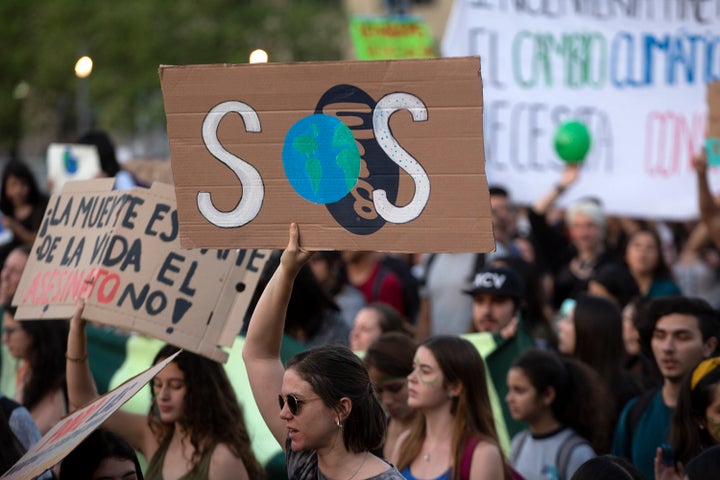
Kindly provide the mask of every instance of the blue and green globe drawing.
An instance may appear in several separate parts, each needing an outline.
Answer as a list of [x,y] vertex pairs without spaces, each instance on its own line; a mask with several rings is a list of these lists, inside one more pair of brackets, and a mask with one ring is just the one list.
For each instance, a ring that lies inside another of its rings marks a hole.
[[360,155],[356,142],[350,129],[336,117],[322,114],[316,114],[305,117],[294,124],[286,135],[283,148],[282,158],[286,176],[292,186],[299,195],[312,202],[320,204],[334,203],[347,195],[357,182],[360,170]]

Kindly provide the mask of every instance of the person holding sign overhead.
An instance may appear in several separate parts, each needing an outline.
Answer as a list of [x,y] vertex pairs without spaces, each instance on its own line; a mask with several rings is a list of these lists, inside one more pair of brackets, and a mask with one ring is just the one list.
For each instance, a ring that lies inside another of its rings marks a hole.
[[[184,350],[151,381],[153,400],[151,409],[147,416],[117,411],[105,422],[104,427],[121,435],[136,450],[141,452],[149,462],[145,480],[198,479],[248,479],[264,479],[264,472],[253,454],[242,411],[226,373],[219,363]],[[87,345],[83,318],[84,300],[78,300],[76,310],[70,322],[66,367],[69,402],[74,410],[98,397],[87,359]],[[177,352],[176,347],[167,344],[156,355],[153,365]]]
[[363,363],[349,348],[337,345],[316,347],[294,356],[284,369],[280,359],[280,349],[286,312],[296,275],[312,254],[300,247],[298,226],[293,223],[290,227],[289,243],[282,255],[280,264],[262,294],[250,321],[243,349],[243,356],[254,398],[266,424],[285,451],[288,475],[292,480],[328,479],[404,480],[396,468],[369,452],[381,447],[386,431],[385,415]]

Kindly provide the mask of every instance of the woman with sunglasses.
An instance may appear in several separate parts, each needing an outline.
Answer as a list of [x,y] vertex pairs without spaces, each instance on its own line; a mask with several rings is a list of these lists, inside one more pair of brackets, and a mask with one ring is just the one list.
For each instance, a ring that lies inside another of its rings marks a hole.
[[[183,351],[151,380],[152,405],[147,415],[135,414],[119,410],[109,417],[102,426],[120,435],[148,461],[145,480],[161,480],[165,479],[194,480],[252,480],[265,478],[264,472],[254,455],[240,405],[225,370],[219,363],[187,351]],[[82,317],[85,302],[78,300],[78,305],[70,323],[66,359],[67,384],[70,407],[78,408],[96,399],[98,395],[88,362],[85,322]],[[165,344],[155,356],[153,365],[179,351],[175,346]]]
[[251,318],[243,348],[243,357],[255,401],[268,427],[285,451],[288,475],[291,480],[317,479],[370,480],[404,480],[394,467],[369,452],[380,447],[385,436],[385,415],[375,395],[367,372],[361,361],[349,348],[337,345],[317,347],[301,353],[292,358],[284,369],[280,359],[280,349],[286,312],[295,276],[312,255],[300,247],[298,226],[291,223],[289,243],[282,255],[280,264],[262,294]]

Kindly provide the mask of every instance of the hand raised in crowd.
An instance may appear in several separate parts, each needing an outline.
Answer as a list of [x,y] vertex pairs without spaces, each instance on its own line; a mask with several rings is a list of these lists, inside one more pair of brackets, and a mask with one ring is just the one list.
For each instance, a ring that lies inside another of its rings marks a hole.
[[576,183],[579,178],[580,174],[580,164],[572,164],[568,163],[563,170],[557,185],[563,189],[563,190],[568,188],[575,183]]
[[698,174],[705,175],[707,172],[708,163],[707,162],[707,155],[704,147],[701,151],[692,158],[692,164],[694,168]]
[[288,244],[281,257],[281,265],[294,277],[302,267],[308,261],[313,254],[300,246],[300,237],[298,225],[295,223],[290,223],[289,238]]
[[675,465],[667,465],[663,463],[662,454],[662,448],[658,447],[654,461],[655,480],[683,480],[684,476],[684,469],[682,463],[678,462],[677,469]]

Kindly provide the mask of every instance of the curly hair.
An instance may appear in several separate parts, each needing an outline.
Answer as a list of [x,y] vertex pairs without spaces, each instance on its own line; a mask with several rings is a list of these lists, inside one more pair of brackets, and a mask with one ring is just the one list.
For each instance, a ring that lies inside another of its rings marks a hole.
[[[229,379],[224,369],[219,363],[187,351],[182,351],[173,361],[185,375],[187,388],[184,400],[184,410],[179,423],[190,432],[190,440],[194,450],[192,461],[196,466],[201,457],[209,453],[219,444],[226,444],[235,455],[242,460],[250,479],[265,479],[265,473],[252,451],[250,438],[246,427],[242,410]],[[161,444],[172,436],[176,424],[162,423],[156,415],[157,402],[154,396],[148,416],[148,421],[157,441]],[[166,345],[156,354],[153,364],[174,354],[180,349],[171,345]]]

